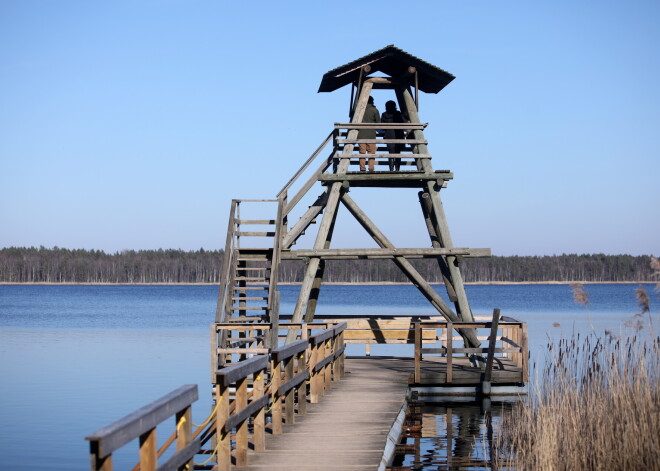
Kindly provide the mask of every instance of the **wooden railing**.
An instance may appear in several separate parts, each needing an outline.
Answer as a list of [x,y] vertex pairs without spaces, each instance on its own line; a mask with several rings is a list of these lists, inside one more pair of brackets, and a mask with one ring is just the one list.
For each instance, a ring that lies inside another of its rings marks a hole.
[[[198,399],[197,385],[184,386],[85,438],[90,441],[92,471],[112,471],[112,453],[135,438],[140,438],[140,460],[134,471],[176,470],[187,465],[192,469],[211,469],[211,464],[199,465],[193,462],[195,454],[206,454],[207,461],[215,461],[217,471],[229,471],[233,462],[237,467],[246,465],[250,444],[255,451],[265,450],[265,435],[269,415],[272,434],[282,433],[282,422],[293,423],[296,415],[305,414],[307,401],[315,403],[342,377],[344,369],[344,349],[343,334],[347,323],[322,325],[323,331],[316,325],[303,329],[303,339],[260,353],[241,353],[239,361],[216,369],[213,381],[215,385],[214,397],[216,402],[214,411],[203,425],[192,431],[191,403]],[[176,416],[176,430],[159,450],[156,444],[156,426],[171,416]],[[158,465],[159,458],[176,439],[178,449],[165,463]],[[215,324],[212,331],[219,332],[231,326]],[[201,450],[205,443],[215,443],[215,450]],[[268,331],[264,326],[235,326]],[[267,377],[270,381],[266,387]]]
[[[421,363],[425,355],[442,355],[446,362],[446,383],[453,382],[454,364],[453,360],[456,355],[466,356],[472,356],[484,365],[485,379],[489,381],[493,363],[500,357],[510,360],[514,367],[520,367],[522,382],[528,382],[528,349],[527,324],[518,320],[507,317],[499,318],[499,309],[491,322],[430,322],[426,321],[416,322],[414,327],[415,349],[415,356],[414,377],[416,383],[420,381],[421,373]],[[489,329],[489,335],[485,338],[490,341],[487,347],[468,348],[468,347],[454,347],[454,341],[463,341],[462,337],[455,336],[454,330],[461,328]],[[439,343],[439,347],[423,347],[423,343],[434,337],[437,340],[433,343]],[[498,337],[497,331],[502,331]]]
[[[91,471],[113,471],[112,453],[139,436],[139,464],[135,468],[144,471],[155,471],[176,470],[183,466],[192,465],[192,458],[199,452],[201,445],[200,439],[192,439],[191,404],[198,399],[197,385],[184,385],[150,404],[86,437],[90,441]],[[171,416],[176,416],[176,430],[159,450],[157,446],[156,427]],[[158,459],[176,439],[176,452],[164,463],[159,466]]]

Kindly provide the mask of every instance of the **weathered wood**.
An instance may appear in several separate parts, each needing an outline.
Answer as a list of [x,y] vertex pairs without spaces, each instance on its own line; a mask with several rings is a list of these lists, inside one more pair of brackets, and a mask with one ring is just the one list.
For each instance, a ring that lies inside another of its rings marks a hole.
[[[380,159],[399,158],[421,158],[430,159],[432,158],[431,154],[425,154],[403,153],[393,153],[381,154],[375,153],[377,154],[370,154],[370,158]],[[362,154],[346,154],[338,152],[332,157],[340,159],[353,159],[357,158]]]
[[[192,409],[190,406],[176,414],[176,422],[177,448],[178,452],[183,454],[182,451],[191,445],[192,438]],[[193,455],[188,456],[188,460],[183,462],[179,466],[187,464],[192,468],[192,459]]]
[[[404,273],[440,313],[448,320],[453,321],[458,320],[457,316],[451,309],[433,289],[430,285],[419,273],[405,257],[395,257],[394,261]],[[391,249],[395,247],[346,193],[342,198],[342,202],[349,211],[367,231],[381,248],[387,248]],[[464,337],[466,343],[470,346],[476,346],[480,344],[473,329],[465,329],[458,332]]]
[[250,220],[238,219],[240,220],[236,220],[236,224],[241,225],[239,224],[252,225],[272,225],[276,224],[276,220],[272,219],[266,220]]
[[[248,405],[247,400],[247,389],[246,389],[244,405],[241,405],[241,401],[239,401],[238,393],[237,391],[237,398],[236,411],[230,416],[225,425],[225,431],[229,432],[235,427],[247,421],[247,419],[257,414],[262,409],[268,406],[270,398],[267,396],[263,396],[253,400]],[[247,380],[243,381],[246,388],[247,386]],[[241,385],[241,384],[237,388],[238,392]]]
[[229,386],[225,386],[221,384],[216,384],[215,401],[216,399],[216,414],[215,425],[216,431],[215,435],[217,442],[217,467],[219,471],[231,471],[231,433],[225,429],[225,425],[228,420],[230,415],[229,400]]
[[253,428],[253,442],[255,451],[265,451],[265,432],[266,416],[265,407],[269,404],[270,398],[264,395],[265,391],[265,383],[264,379],[265,369],[256,374],[253,383],[254,397],[253,401],[250,405],[258,409],[255,415],[254,411],[251,415],[254,415]]
[[257,356],[233,365],[221,369],[216,372],[216,384],[220,384],[227,386],[247,377],[248,376],[267,367],[268,363],[268,356]]
[[150,404],[141,408],[119,420],[101,429],[86,437],[88,441],[98,443],[98,456],[101,460],[123,445],[153,429],[160,423],[187,407],[198,399],[198,392],[197,385],[184,385]]
[[271,379],[272,403],[271,413],[272,421],[272,433],[276,435],[282,433],[282,396],[277,392],[281,384],[281,362],[272,360],[271,365]]
[[[294,423],[294,390],[290,388],[285,394],[285,421],[288,425]],[[289,357],[284,361],[285,379],[286,383],[290,382],[294,377],[294,368],[295,366],[293,357]]]
[[235,426],[236,427],[235,442],[235,456],[236,466],[243,466],[247,465],[248,438],[248,424],[246,419],[242,416],[247,413],[248,402],[247,393],[247,380],[244,376],[236,381],[235,403],[237,412],[230,417],[225,425],[225,431],[228,432]]
[[[428,144],[428,141],[425,139],[337,139],[337,145],[356,144],[413,144],[415,145]],[[414,132],[420,132],[419,130]]]
[[182,468],[193,470],[193,458],[201,450],[201,440],[198,438],[179,450],[164,463],[157,468],[157,471],[177,471]]
[[298,221],[284,236],[281,243],[281,249],[289,249],[295,242],[313,222],[316,218],[324,209],[326,207],[328,195],[328,190],[326,189],[308,209]]
[[302,383],[310,378],[309,370],[305,370],[298,374],[291,379],[282,384],[277,388],[276,393],[277,396],[282,396],[293,389],[294,389],[301,385]]
[[223,265],[219,287],[218,298],[215,320],[216,322],[220,322],[224,320],[225,316],[224,306],[226,305],[226,297],[229,291],[229,275],[232,264],[233,248],[233,242],[235,223],[235,213],[237,202],[237,200],[233,199],[231,204],[229,218]]
[[497,337],[498,325],[500,314],[500,309],[495,308],[493,314],[493,320],[491,326],[491,331],[489,339],[488,353],[487,360],[484,375],[484,382],[489,382],[491,381],[493,362],[494,358],[495,348]]
[[305,258],[318,257],[326,260],[367,258],[374,259],[387,259],[400,256],[408,258],[436,258],[442,255],[455,255],[465,257],[489,257],[491,252],[490,249],[482,248],[455,248],[451,249],[439,248],[427,249],[429,248],[383,248],[379,249],[345,249],[295,250],[287,251],[282,254],[282,259],[288,260]]
[[139,436],[139,444],[140,466],[141,471],[155,471],[157,466],[157,433],[155,428],[154,428]]
[[297,354],[306,350],[309,342],[305,339],[302,339],[295,342],[272,349],[271,354],[274,361],[279,362],[283,361]]
[[350,130],[355,129],[403,129],[407,130],[420,129],[425,129],[428,125],[428,123],[334,123],[334,129],[346,129]]
[[431,182],[446,181],[453,179],[453,174],[449,173],[434,173],[430,174],[420,173],[411,173],[397,172],[393,173],[387,172],[357,172],[344,175],[326,174],[320,176],[318,181],[325,182],[354,182],[366,180],[375,181],[406,181],[410,180],[422,182],[433,181]]

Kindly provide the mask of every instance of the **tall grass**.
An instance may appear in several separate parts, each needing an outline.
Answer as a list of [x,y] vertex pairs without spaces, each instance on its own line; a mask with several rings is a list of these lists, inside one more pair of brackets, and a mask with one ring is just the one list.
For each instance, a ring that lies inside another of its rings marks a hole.
[[625,337],[609,335],[599,339],[594,333],[548,345],[546,366],[537,375],[535,387],[525,402],[504,420],[497,440],[498,467],[531,470],[660,470],[660,395],[658,388],[660,373],[660,338],[637,330]]

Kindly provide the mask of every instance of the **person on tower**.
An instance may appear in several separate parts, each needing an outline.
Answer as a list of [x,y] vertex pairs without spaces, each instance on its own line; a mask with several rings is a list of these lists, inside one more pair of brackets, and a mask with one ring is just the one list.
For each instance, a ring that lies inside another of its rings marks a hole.
[[[373,97],[369,95],[367,106],[362,121],[364,123],[380,123],[380,114],[378,110],[375,106]],[[359,143],[359,152],[361,155],[368,154],[375,154],[377,147],[376,143],[371,144],[363,143]],[[358,139],[376,139],[376,129],[360,129],[358,132]],[[360,169],[362,172],[366,171],[365,164],[365,160],[368,160],[369,170],[372,173],[375,169],[375,158],[367,158],[362,157],[359,159]]]
[[[394,101],[390,100],[385,103],[386,109],[382,114],[381,119],[381,123],[404,123],[408,121],[400,111],[398,110]],[[384,135],[384,139],[405,139],[404,131],[400,129],[386,129]],[[387,146],[389,154],[401,154],[402,150],[404,149],[405,145],[401,143],[388,143]],[[401,158],[389,158],[389,171],[399,171],[401,164]]]

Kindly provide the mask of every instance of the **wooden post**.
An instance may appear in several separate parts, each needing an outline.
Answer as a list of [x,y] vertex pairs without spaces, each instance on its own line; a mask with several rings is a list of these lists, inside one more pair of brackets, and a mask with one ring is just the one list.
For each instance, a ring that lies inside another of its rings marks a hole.
[[[189,406],[176,414],[177,446],[177,450],[180,451],[192,442],[192,421],[191,406]],[[191,459],[187,464],[191,470],[193,468],[193,460]]]
[[[307,382],[305,381],[298,387],[298,413],[303,416],[306,412],[307,392]],[[297,358],[298,365],[297,366],[297,373],[299,374],[306,370],[306,362],[307,350],[304,351],[300,353]]]
[[491,389],[491,382],[492,370],[494,358],[494,354],[497,338],[498,325],[500,316],[500,309],[495,308],[493,312],[493,316],[489,341],[488,353],[482,386],[482,395],[490,395]]
[[521,336],[519,344],[521,347],[521,351],[522,359],[521,363],[522,371],[522,378],[523,382],[529,382],[529,376],[528,365],[529,361],[528,340],[528,327],[526,323],[522,323],[520,329],[521,327]]
[[418,322],[414,322],[414,380],[416,384],[419,384],[421,379],[422,341],[422,335],[420,322],[416,321]]
[[272,434],[277,435],[282,433],[282,401],[277,391],[281,384],[281,363],[277,361],[273,361],[271,364],[271,372],[272,376],[271,380],[272,396],[273,394],[271,415],[272,421]]
[[98,446],[98,442],[91,441],[90,444],[91,471],[113,471],[112,453],[104,458],[99,458]]
[[453,326],[452,322],[447,322],[446,335],[447,348],[446,361],[447,368],[446,377],[446,382],[450,384],[453,380]]
[[140,436],[139,443],[140,467],[141,471],[155,471],[157,467],[157,450],[156,429],[154,428]]
[[[246,419],[237,425],[236,430],[236,466],[247,466],[248,435],[248,419]],[[247,407],[247,378],[243,378],[236,381],[236,397],[235,401],[236,407],[236,411],[241,411]]]
[[[261,408],[256,415],[253,422],[253,440],[255,451],[265,451],[265,412],[264,408]],[[264,376],[266,372],[265,370],[261,370],[255,373],[253,382],[254,398],[253,400],[258,400],[264,396]]]
[[319,381],[320,373],[315,371],[315,367],[318,360],[319,350],[319,345],[315,344],[311,345],[310,376],[310,402],[314,404],[318,403],[320,396],[319,385]]
[[[332,362],[328,362],[323,369],[324,373],[325,385],[324,389],[327,391],[331,390],[332,386]],[[333,344],[333,339],[331,338],[325,342],[325,357],[329,356],[334,354]]]
[[[294,424],[294,397],[295,389],[293,388],[286,393],[285,400],[285,420],[287,424]],[[290,357],[285,360],[285,382],[292,380],[294,376],[294,357]]]
[[225,430],[225,426],[229,417],[229,387],[221,384],[216,384],[216,402],[217,406],[216,413],[216,438],[218,442],[217,449],[217,463],[219,471],[231,471],[231,430]]

